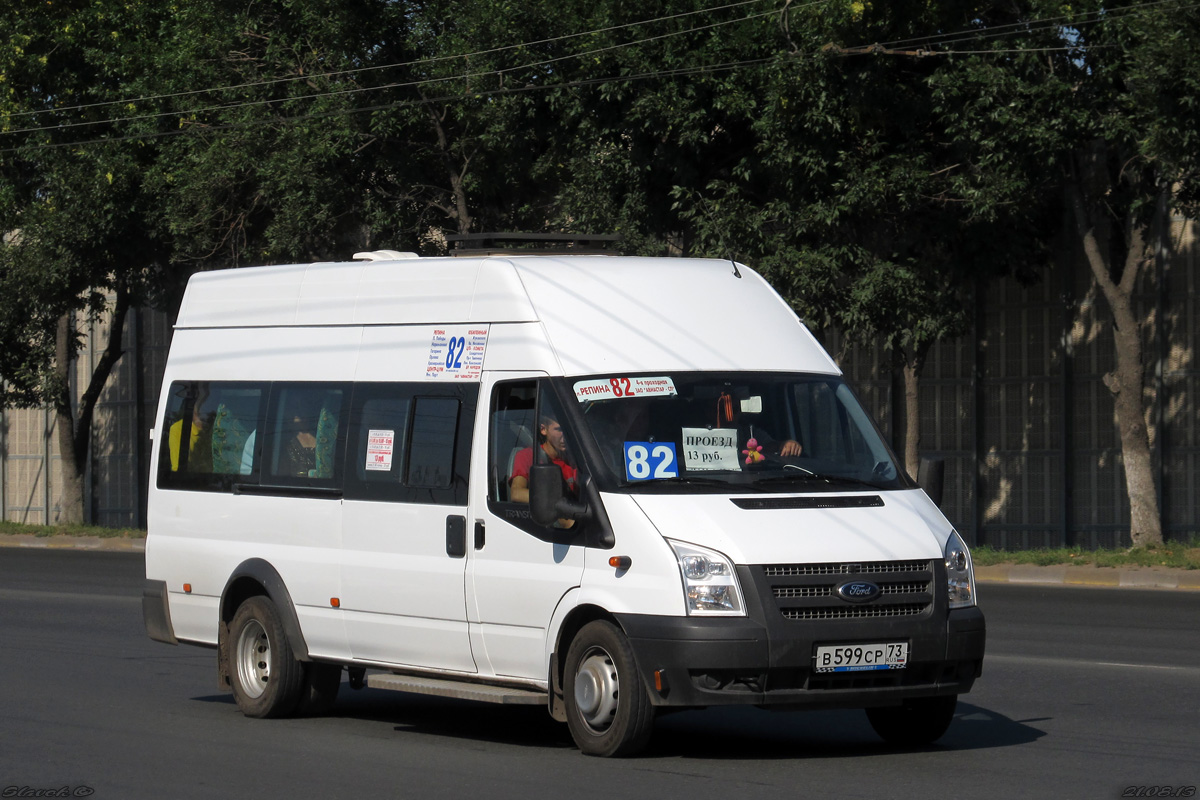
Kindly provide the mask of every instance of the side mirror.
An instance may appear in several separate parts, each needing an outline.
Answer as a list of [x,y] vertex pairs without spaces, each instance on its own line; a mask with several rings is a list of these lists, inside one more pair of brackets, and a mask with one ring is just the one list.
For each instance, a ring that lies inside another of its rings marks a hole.
[[535,464],[530,467],[529,483],[531,519],[540,526],[552,526],[560,519],[581,519],[587,515],[588,509],[586,504],[571,502],[563,497],[562,488],[562,473],[559,467],[553,464]]
[[935,504],[941,507],[943,496],[945,464],[944,459],[922,457],[919,462],[917,482]]

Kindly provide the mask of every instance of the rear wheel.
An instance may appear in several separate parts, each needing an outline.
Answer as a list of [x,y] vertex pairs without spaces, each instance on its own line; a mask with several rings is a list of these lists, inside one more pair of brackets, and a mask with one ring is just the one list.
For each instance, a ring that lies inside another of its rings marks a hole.
[[945,734],[953,719],[957,701],[957,695],[941,696],[909,699],[896,707],[867,708],[866,712],[869,722],[878,735],[890,744],[905,746],[918,746],[932,743]]
[[248,599],[239,607],[230,626],[229,647],[230,679],[236,702],[245,715],[258,718],[287,716],[294,711],[301,697],[305,681],[303,666],[296,658],[284,631],[277,610],[268,597],[256,596]]
[[581,629],[568,649],[564,672],[564,695],[568,723],[573,739],[585,754],[603,756],[629,755],[643,749],[648,742],[653,728],[654,708],[636,671],[631,645],[622,632],[608,621],[593,621]]

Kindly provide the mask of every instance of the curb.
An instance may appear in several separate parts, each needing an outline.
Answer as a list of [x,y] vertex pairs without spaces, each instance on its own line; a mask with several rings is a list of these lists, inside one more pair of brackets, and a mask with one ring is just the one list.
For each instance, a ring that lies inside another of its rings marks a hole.
[[17,534],[13,535],[0,535],[0,547],[51,549],[73,549],[112,552],[144,552],[146,548],[146,538],[56,536],[40,537],[29,534]]
[[[1130,568],[1084,567],[1063,565],[1045,566],[1018,564],[1004,564],[989,566],[975,566],[976,582],[1080,587],[1154,589],[1200,591],[1200,570],[1189,570],[1162,568]],[[143,538],[117,538],[56,536],[40,537],[27,534],[0,535],[0,547],[63,549],[74,549],[111,552],[145,552],[147,541]]]
[[1043,566],[1012,564],[1011,565],[975,566],[976,581],[983,583],[995,583],[1057,585],[1080,587],[1158,589],[1199,591],[1200,587],[1200,571],[1162,568],[1133,568],[1079,567],[1063,565]]

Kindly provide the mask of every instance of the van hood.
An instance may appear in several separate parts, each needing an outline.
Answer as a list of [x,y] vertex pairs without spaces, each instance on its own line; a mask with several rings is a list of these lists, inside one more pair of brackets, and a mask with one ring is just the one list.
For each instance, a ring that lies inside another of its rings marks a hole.
[[[864,492],[827,494],[730,496],[726,495],[634,495],[635,502],[664,537],[715,549],[742,565],[860,561],[879,561],[940,558],[953,527],[922,490]],[[825,506],[851,505],[873,503],[862,507],[794,507],[810,504]]]

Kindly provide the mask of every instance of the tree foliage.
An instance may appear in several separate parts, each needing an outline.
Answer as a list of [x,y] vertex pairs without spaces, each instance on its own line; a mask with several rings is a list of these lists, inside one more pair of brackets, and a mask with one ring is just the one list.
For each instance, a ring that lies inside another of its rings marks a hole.
[[[753,263],[817,326],[837,326],[856,342],[880,342],[893,353],[909,390],[906,460],[914,470],[917,448],[916,386],[930,346],[967,330],[971,296],[999,274],[1035,272],[1047,259],[1065,212],[1109,293],[1117,330],[1137,330],[1139,321],[1121,318],[1124,286],[1143,266],[1165,207],[1191,208],[1197,199],[1197,12],[1182,0],[1118,6],[1104,1],[978,0],[851,2],[667,0],[650,8],[627,0],[361,0],[145,2],[57,0],[13,9],[0,40],[0,284],[0,364],[6,403],[62,402],[62,374],[78,336],[70,321],[115,303],[150,303],[171,308],[187,275],[198,269],[333,258],[376,246],[443,253],[447,234],[503,229],[622,234],[628,252],[733,257]],[[1111,384],[1140,406],[1139,353]],[[73,454],[86,450],[86,424],[73,434]]]

